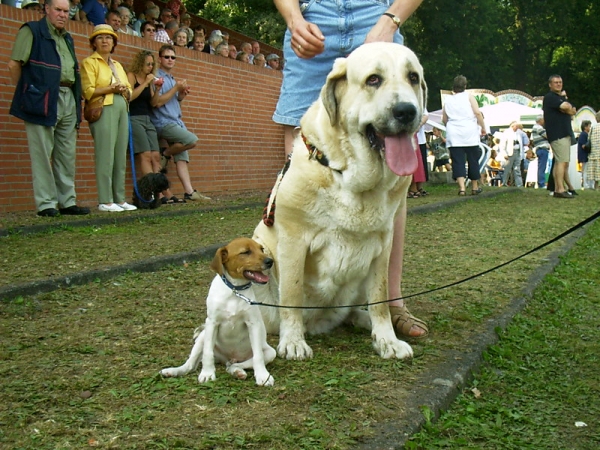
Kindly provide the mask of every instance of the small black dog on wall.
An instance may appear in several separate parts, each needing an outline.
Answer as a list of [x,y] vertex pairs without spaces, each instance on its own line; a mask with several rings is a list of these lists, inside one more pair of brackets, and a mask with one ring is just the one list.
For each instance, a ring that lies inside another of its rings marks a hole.
[[135,206],[140,209],[155,209],[161,205],[160,193],[169,188],[170,184],[166,174],[166,170],[163,169],[160,173],[150,173],[144,176],[137,181],[137,191],[134,189],[132,201]]

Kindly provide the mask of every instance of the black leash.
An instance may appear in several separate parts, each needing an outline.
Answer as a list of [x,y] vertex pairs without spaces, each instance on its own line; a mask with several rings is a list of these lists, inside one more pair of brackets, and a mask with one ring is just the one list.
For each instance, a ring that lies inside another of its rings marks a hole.
[[514,258],[484,271],[455,282],[450,283],[440,287],[420,292],[406,296],[392,299],[384,300],[377,302],[350,305],[332,306],[284,306],[252,301],[250,304],[260,306],[287,309],[304,309],[308,310],[333,309],[364,307],[385,303],[389,303],[396,300],[407,299],[427,294],[456,286],[482,276],[499,269],[544,248],[561,239],[567,236],[575,231],[600,217],[600,210],[593,215],[584,220],[552,239]]

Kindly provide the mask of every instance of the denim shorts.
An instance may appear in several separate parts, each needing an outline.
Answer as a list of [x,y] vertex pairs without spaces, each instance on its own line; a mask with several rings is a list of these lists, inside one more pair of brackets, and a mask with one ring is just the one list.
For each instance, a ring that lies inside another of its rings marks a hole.
[[[393,1],[379,0],[307,0],[300,2],[300,7],[306,20],[317,25],[325,37],[325,51],[311,59],[299,59],[291,48],[291,33],[287,29],[284,39],[284,56],[285,62],[280,95],[273,118],[276,123],[298,127],[301,118],[312,103],[317,99],[336,58],[347,56],[364,42],[368,33]],[[399,32],[394,35],[394,42],[403,44],[403,36]]]

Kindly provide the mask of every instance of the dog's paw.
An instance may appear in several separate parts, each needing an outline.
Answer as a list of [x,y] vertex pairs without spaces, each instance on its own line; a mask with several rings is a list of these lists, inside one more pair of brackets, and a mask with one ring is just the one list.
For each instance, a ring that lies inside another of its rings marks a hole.
[[302,360],[312,358],[313,352],[311,348],[304,339],[294,340],[290,340],[282,338],[282,339],[279,343],[277,350],[280,357],[290,360]]
[[373,347],[380,356],[385,359],[392,359],[390,358],[403,359],[413,357],[413,351],[410,345],[403,341],[396,339],[373,339]]
[[213,381],[216,380],[216,375],[214,371],[210,372],[201,371],[201,372],[198,377],[199,384],[200,383],[205,383],[209,381]]
[[244,369],[235,364],[229,364],[228,362],[227,368],[227,372],[233,376],[235,378],[239,380],[244,380],[247,378],[247,374]]
[[169,368],[161,369],[160,374],[165,377],[177,377],[183,375],[184,375],[188,372],[180,369],[182,368],[180,367],[171,367]]
[[256,384],[259,386],[273,386],[274,384],[274,378],[270,375],[268,371],[263,372],[259,372],[255,371],[255,376]]

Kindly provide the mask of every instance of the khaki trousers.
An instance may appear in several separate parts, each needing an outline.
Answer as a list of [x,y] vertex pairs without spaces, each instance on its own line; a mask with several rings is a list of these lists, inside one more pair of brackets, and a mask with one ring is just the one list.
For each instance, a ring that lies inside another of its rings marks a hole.
[[58,101],[58,116],[56,125],[51,127],[25,122],[26,131],[31,162],[34,196],[37,212],[50,208],[66,208],[76,204],[76,197],[74,180],[75,176],[76,158],[77,121],[75,100],[71,88],[61,86]]
[[105,105],[100,119],[89,126],[94,140],[95,154],[95,168],[98,196],[99,204],[121,203],[125,202],[125,182],[127,158],[127,152],[129,137],[129,123],[127,103],[121,95],[113,95],[114,100],[112,105]]

